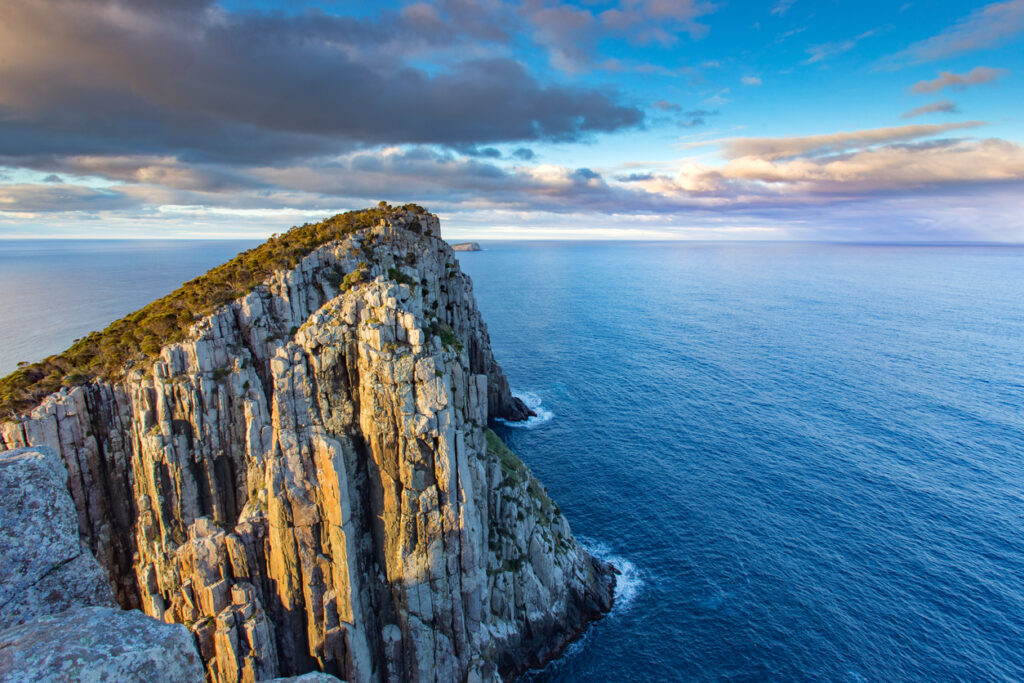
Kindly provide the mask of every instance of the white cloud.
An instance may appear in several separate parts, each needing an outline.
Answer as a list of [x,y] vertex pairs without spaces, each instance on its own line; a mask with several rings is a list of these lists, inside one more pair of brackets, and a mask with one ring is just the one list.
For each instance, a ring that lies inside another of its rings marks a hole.
[[995,48],[1020,34],[1024,29],[1024,0],[1010,0],[1005,2],[991,3],[977,10],[951,27],[930,38],[913,44],[893,57],[890,61],[895,65],[933,61],[972,51]]

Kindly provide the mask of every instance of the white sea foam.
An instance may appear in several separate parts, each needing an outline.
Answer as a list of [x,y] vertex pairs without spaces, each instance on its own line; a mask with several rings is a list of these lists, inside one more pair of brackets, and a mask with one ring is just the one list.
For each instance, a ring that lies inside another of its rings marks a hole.
[[530,429],[534,429],[543,425],[551,421],[555,417],[554,413],[543,406],[541,398],[537,394],[525,391],[513,390],[511,395],[522,400],[522,402],[536,414],[524,421],[507,421],[499,418],[498,420],[507,426],[512,427]]
[[640,570],[629,560],[615,553],[608,544],[588,538],[578,537],[577,539],[585,550],[598,559],[609,563],[618,570],[619,574],[616,578],[616,584],[614,594],[614,604],[610,615],[627,612],[642,591],[645,582]]

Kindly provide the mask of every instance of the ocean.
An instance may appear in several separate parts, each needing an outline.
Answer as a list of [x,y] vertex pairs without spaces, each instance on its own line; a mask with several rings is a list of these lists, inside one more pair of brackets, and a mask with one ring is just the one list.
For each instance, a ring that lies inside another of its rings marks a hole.
[[[722,243],[483,243],[484,251],[457,255],[470,276],[498,359],[516,390],[539,414],[526,425],[496,427],[548,488],[584,544],[622,570],[615,610],[532,681],[1024,681],[1024,256],[1024,248]],[[0,248],[0,372],[63,348],[74,338],[160,295],[252,243],[33,243]]]

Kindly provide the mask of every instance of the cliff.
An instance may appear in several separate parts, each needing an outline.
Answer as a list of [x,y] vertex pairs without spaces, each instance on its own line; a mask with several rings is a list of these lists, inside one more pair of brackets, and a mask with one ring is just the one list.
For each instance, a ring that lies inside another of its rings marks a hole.
[[71,383],[0,427],[0,447],[49,445],[64,458],[81,534],[110,577],[118,603],[191,628],[211,681],[258,680],[319,670],[353,681],[506,679],[549,658],[611,605],[612,571],[580,548],[560,511],[526,467],[487,428],[488,419],[527,417],[495,360],[469,282],[440,234],[437,218],[415,207],[375,212],[373,224],[314,247],[243,294],[194,321],[178,340],[126,361],[122,372]]
[[465,251],[469,252],[482,250],[480,244],[476,242],[466,242],[462,243],[458,243],[451,246],[454,251]]

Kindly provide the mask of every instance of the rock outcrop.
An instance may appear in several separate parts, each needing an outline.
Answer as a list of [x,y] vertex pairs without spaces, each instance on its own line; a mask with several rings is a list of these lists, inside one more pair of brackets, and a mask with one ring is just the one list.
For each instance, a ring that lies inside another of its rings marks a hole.
[[16,627],[0,631],[0,680],[22,683],[51,683],[55,681],[150,681],[156,683],[198,683],[203,680],[203,667],[189,631],[182,626],[165,624],[136,610],[91,606],[38,618]]
[[40,616],[57,614],[73,607],[90,606],[116,606],[107,577],[88,548],[84,547],[79,537],[75,508],[67,490],[67,472],[59,457],[50,448],[43,446],[0,453],[0,629],[8,628]]
[[166,683],[195,683],[203,678],[203,667],[192,636],[184,626],[166,624],[135,610],[127,611],[116,608],[108,579],[91,553],[80,543],[74,507],[67,489],[67,473],[58,456],[47,447],[13,450],[0,455],[0,681],[22,683],[60,681],[112,681],[145,680]]
[[487,427],[489,418],[524,419],[530,411],[514,397],[495,359],[468,280],[440,235],[436,216],[413,210],[395,210],[376,226],[318,248],[243,297],[194,323],[187,340],[163,347],[157,361],[128,369],[123,380],[91,383],[54,393],[21,419],[0,425],[0,447],[49,446],[62,455],[81,533],[107,572],[119,603],[192,630],[211,682],[254,681],[321,670],[351,681],[455,681],[506,678],[548,659],[611,606],[613,571],[580,548],[560,511],[522,462]]
[[461,251],[465,252],[480,251],[482,250],[480,244],[476,242],[466,242],[462,243],[452,244],[452,249],[455,251]]

